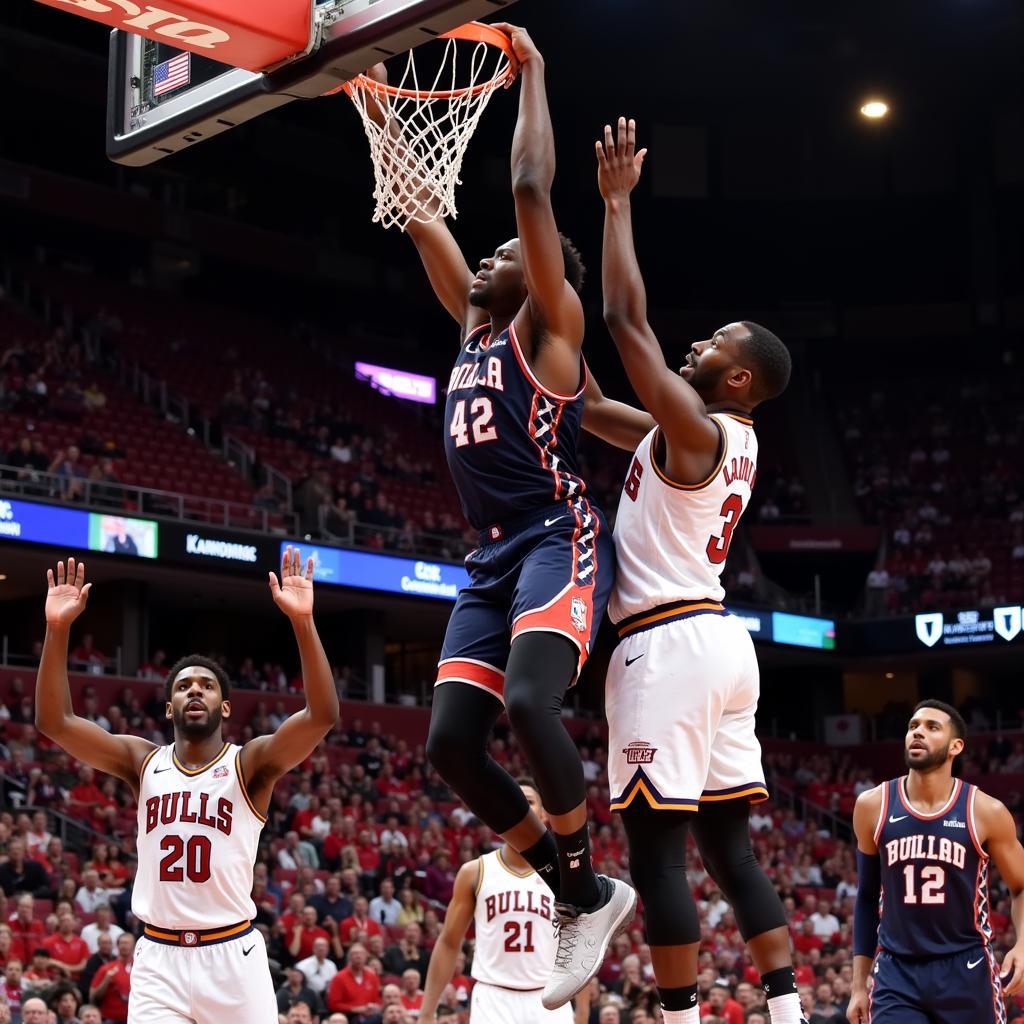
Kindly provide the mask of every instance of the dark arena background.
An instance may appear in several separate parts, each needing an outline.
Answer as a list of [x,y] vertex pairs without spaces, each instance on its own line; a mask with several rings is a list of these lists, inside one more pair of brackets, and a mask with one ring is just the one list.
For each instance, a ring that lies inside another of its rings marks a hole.
[[[0,660],[0,1022],[39,992],[53,1021],[73,1020],[97,970],[96,907],[109,903],[118,928],[141,931],[130,911],[137,811],[128,785],[79,765],[35,730],[34,677],[45,629],[46,570],[69,556],[86,560],[95,592],[72,632],[71,685],[76,711],[110,730],[168,742],[163,697],[166,668],[193,650],[220,661],[233,682],[230,740],[267,734],[304,701],[294,640],[265,583],[289,542],[316,558],[316,616],[342,703],[342,718],[320,750],[278,783],[259,851],[254,894],[283,1021],[410,1023],[459,864],[495,847],[495,836],[464,809],[427,762],[424,746],[440,642],[476,536],[466,525],[443,457],[441,412],[458,333],[435,301],[410,240],[371,223],[373,174],[360,121],[344,95],[291,104],[149,166],[114,164],[105,155],[108,28],[27,0],[8,0],[0,10]],[[771,800],[753,810],[754,851],[785,901],[804,1011],[811,1022],[843,1021],[850,996],[855,868],[851,818],[855,797],[901,771],[908,714],[925,697],[955,704],[970,729],[959,773],[1005,803],[1019,824],[1024,804],[1024,68],[1024,9],[1017,0],[798,3],[745,0],[520,0],[499,15],[528,28],[545,57],[558,163],[553,208],[587,263],[585,359],[608,395],[635,402],[601,314],[602,217],[593,146],[605,123],[627,114],[651,151],[633,203],[636,236],[654,327],[672,365],[724,323],[747,318],[770,326],[790,347],[794,370],[788,393],[757,414],[760,460],[754,496],[730,547],[725,604],[749,626],[762,672],[758,724]],[[473,266],[515,231],[509,160],[518,91],[497,93],[468,149],[453,230]],[[305,905],[327,926],[333,964],[343,969],[353,933],[322,909],[332,877],[366,938],[389,1008],[364,1017],[315,991],[311,1019],[288,1011],[303,986],[294,939]],[[699,985],[702,1017],[765,1024],[764,996],[731,910],[691,849],[690,876],[702,920]],[[609,808],[603,677],[616,640],[607,623],[563,714],[583,757],[597,870],[628,879],[624,828]],[[577,1022],[645,1024],[661,1019],[642,917],[613,944]],[[613,518],[628,459],[588,436],[582,453],[590,497]],[[86,970],[63,967],[50,942],[64,901],[89,945]],[[1008,889],[994,876],[990,906],[997,957],[1015,944]],[[376,897],[387,878],[402,892],[403,915],[363,926],[357,900]],[[472,932],[447,1002],[451,1021],[467,1022]],[[491,753],[516,776],[527,767],[502,718]],[[1007,1020],[1024,1019],[1024,1001],[1006,998]]]

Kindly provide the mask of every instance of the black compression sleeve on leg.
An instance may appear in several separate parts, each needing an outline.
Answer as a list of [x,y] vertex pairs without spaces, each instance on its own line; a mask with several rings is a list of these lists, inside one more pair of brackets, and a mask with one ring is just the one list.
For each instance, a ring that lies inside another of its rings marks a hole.
[[430,761],[441,776],[476,816],[498,834],[507,832],[520,823],[530,812],[529,804],[521,789],[507,772],[490,757],[487,748],[491,730],[502,710],[500,701],[489,693],[456,681],[449,681],[435,687],[426,751]]
[[578,651],[571,642],[558,634],[549,632],[531,632],[520,636],[513,642],[506,669],[504,693],[507,713],[513,730],[536,780],[545,810],[550,814],[560,815],[568,813],[585,800],[586,792],[580,755],[561,718],[563,699],[577,669]]
[[749,826],[749,802],[742,798],[727,801],[703,803],[694,821],[693,831],[705,868],[720,888],[731,906],[742,936],[747,941],[766,932],[787,925],[780,898],[758,862],[751,846]]
[[631,879],[643,901],[648,943],[652,945],[665,946],[689,945],[700,941],[700,926],[697,910],[686,875],[687,834],[694,815],[688,812],[654,810],[639,799],[621,813],[629,844],[629,862]]

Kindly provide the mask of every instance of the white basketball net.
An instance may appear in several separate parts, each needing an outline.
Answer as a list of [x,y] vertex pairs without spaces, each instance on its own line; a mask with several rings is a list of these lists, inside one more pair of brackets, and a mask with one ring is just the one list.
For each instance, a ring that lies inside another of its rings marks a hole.
[[[426,224],[448,216],[457,217],[455,194],[465,152],[494,90],[503,85],[509,73],[509,59],[502,50],[489,44],[449,38],[438,70],[431,83],[421,85],[413,52],[409,52],[398,95],[386,95],[378,84],[362,75],[351,82],[347,90],[363,121],[375,170],[375,212],[372,221],[405,230],[411,219]],[[370,114],[376,106],[383,114],[382,126]]]

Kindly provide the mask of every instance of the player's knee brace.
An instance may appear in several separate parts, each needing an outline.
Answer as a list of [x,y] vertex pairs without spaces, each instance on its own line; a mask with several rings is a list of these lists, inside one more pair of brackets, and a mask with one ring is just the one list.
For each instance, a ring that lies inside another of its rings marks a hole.
[[777,893],[758,862],[751,846],[749,828],[749,806],[742,798],[717,804],[703,804],[692,829],[706,870],[722,891],[734,912],[741,934],[747,940],[786,924],[783,908]]
[[689,945],[700,941],[700,926],[697,911],[686,875],[686,851],[688,830],[694,815],[688,812],[652,810],[646,803],[639,802],[624,811],[622,815],[629,842],[631,877],[643,901],[647,938],[650,945],[667,946]]

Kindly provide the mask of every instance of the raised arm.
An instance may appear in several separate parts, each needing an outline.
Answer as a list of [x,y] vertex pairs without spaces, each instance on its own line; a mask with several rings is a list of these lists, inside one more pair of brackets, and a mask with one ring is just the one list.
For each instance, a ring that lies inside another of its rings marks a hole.
[[978,791],[975,797],[975,817],[987,851],[1012,896],[1011,913],[1016,939],[1013,948],[1006,954],[1001,967],[1004,995],[1015,996],[1024,988],[1024,850],[1018,838],[1016,824],[1010,812],[999,800]]
[[588,378],[584,398],[583,427],[591,433],[614,446],[631,452],[635,451],[640,442],[657,424],[650,414],[627,404],[605,397],[592,372],[588,372]]
[[498,22],[495,26],[510,35],[515,53],[521,65],[521,85],[519,114],[513,141],[511,160],[512,185],[523,268],[529,300],[527,307],[529,324],[524,324],[524,313],[517,317],[517,327],[558,346],[561,357],[551,368],[554,379],[567,378],[574,387],[579,374],[577,355],[582,344],[584,329],[584,316],[579,296],[567,280],[562,245],[551,202],[551,191],[555,170],[554,140],[546,93],[544,60],[525,29]]
[[[461,250],[444,220],[440,219],[426,224],[411,218],[404,228],[415,244],[431,285],[439,301],[460,326],[464,336],[487,319],[487,312],[470,306],[468,299],[473,275]],[[376,97],[367,94],[367,110],[371,118],[381,129],[389,132],[400,143],[398,123],[387,117],[388,99],[382,94]],[[387,84],[387,70],[382,62],[366,72],[367,77],[382,84]],[[437,205],[425,183],[416,198],[428,208]],[[402,145],[395,146],[399,160],[402,156]]]
[[453,890],[453,895],[446,912],[443,928],[431,954],[424,989],[424,996],[418,1020],[422,1024],[435,1024],[437,1009],[445,988],[452,979],[459,951],[474,914],[476,902],[475,891],[481,868],[479,860],[473,860],[464,864],[458,872]]
[[288,546],[283,556],[280,582],[274,573],[269,573],[269,584],[274,601],[290,620],[298,645],[307,706],[286,719],[273,734],[251,739],[242,750],[242,768],[253,804],[260,813],[266,813],[273,787],[278,778],[305,760],[339,720],[339,702],[333,676],[313,619],[313,558],[307,560],[304,573],[299,549]]
[[66,571],[64,562],[58,562],[56,572],[47,570],[48,589],[45,607],[46,631],[36,684],[35,705],[35,727],[74,758],[126,782],[138,797],[140,767],[154,744],[139,737],[113,735],[91,721],[75,715],[72,704],[67,668],[70,627],[86,607],[92,584],[86,582],[85,564],[69,558]]
[[636,152],[635,121],[619,118],[616,142],[610,126],[606,126],[604,142],[596,143],[599,185],[606,206],[603,252],[604,317],[632,385],[641,402],[657,422],[667,443],[667,472],[676,481],[684,484],[703,477],[718,451],[721,436],[697,392],[667,365],[659,343],[648,321],[646,292],[636,255],[632,229],[631,194],[639,180],[646,149]]

